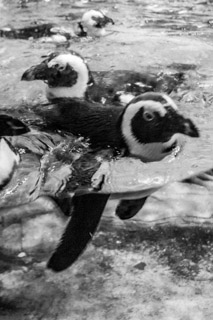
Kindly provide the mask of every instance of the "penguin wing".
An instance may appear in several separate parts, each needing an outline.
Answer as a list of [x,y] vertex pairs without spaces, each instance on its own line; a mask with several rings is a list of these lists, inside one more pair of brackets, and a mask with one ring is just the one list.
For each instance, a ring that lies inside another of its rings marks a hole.
[[137,214],[142,208],[145,204],[146,200],[147,200],[148,196],[142,198],[130,200],[121,200],[118,205],[115,212],[118,217],[122,220],[130,219],[131,218]]
[[93,193],[95,194],[74,195],[73,200],[73,212],[69,222],[68,223],[59,245],[53,254],[48,262],[47,267],[51,269],[56,272],[62,271],[71,266],[83,251],[88,243],[92,238],[97,227],[106,204],[110,194],[97,194]]

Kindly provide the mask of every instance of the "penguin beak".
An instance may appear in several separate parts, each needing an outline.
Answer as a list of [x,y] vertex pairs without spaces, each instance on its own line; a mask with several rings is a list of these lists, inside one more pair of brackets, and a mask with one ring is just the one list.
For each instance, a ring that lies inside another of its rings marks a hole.
[[199,132],[197,128],[193,122],[189,119],[184,119],[184,120],[182,124],[183,127],[182,128],[183,132],[180,132],[191,137],[196,137],[196,138],[200,136]]
[[49,70],[47,63],[43,62],[42,63],[37,65],[33,66],[25,71],[22,76],[21,80],[27,81],[38,80],[48,80]]
[[198,128],[196,126],[192,120],[183,116],[183,115],[178,112],[174,111],[173,109],[169,108],[165,117],[164,127],[165,129],[163,136],[164,134],[165,142],[169,137],[169,140],[171,136],[176,133],[180,133],[191,137],[197,138],[200,136]]
[[105,27],[108,23],[110,23],[114,25],[114,21],[110,18],[104,15],[103,17],[93,17],[93,20],[95,20],[97,24],[94,26],[97,28],[101,28]]
[[110,18],[106,16],[104,16],[104,19],[105,25],[109,23],[111,23],[113,26],[115,24],[113,20],[113,19]]

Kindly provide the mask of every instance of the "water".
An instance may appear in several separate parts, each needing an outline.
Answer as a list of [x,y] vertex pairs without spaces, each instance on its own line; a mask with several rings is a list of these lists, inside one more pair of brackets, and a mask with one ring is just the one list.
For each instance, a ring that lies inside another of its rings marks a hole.
[[[37,259],[44,249],[45,260],[57,242],[65,223],[63,216],[52,215],[55,207],[46,200],[39,198],[29,207],[24,205],[18,209],[23,214],[22,209],[38,212],[39,208],[47,212],[45,221],[40,217],[23,221],[22,226],[17,223],[5,229],[1,238],[1,247],[14,253],[9,258],[2,253],[0,259],[0,285],[1,289],[0,312],[4,319],[23,319],[23,314],[26,319],[70,319],[70,315],[75,319],[156,319],[156,315],[159,320],[174,319],[206,319],[212,312],[212,232],[190,228],[164,229],[158,232],[154,229],[147,229],[135,234],[129,233],[127,223],[119,222],[122,227],[121,236],[112,222],[104,234],[104,223],[94,242],[74,266],[60,275],[46,273],[44,258]],[[160,0],[80,1],[62,0],[30,1],[0,0],[0,29],[7,26],[19,28],[36,23],[54,23],[69,29],[75,28],[76,23],[87,9],[94,8],[108,10],[108,15],[115,21],[115,25],[107,27],[108,35],[100,39],[71,39],[69,48],[77,51],[86,58],[92,71],[105,71],[126,70],[164,72],[182,70],[186,73],[187,81],[172,96],[184,114],[192,118],[200,129],[201,138],[191,140],[188,150],[187,163],[193,158],[192,166],[196,167],[196,162],[211,167],[213,148],[213,1]],[[0,110],[22,108],[23,104],[44,100],[44,84],[40,82],[20,82],[21,76],[26,69],[40,61],[40,57],[56,49],[56,44],[39,39],[16,39],[0,38]],[[197,210],[210,201],[206,194],[206,189],[201,187],[203,198],[194,193],[192,199],[189,185],[187,199],[189,204],[188,211],[197,212],[193,204],[198,202]],[[39,164],[38,159],[29,160],[28,171],[33,174]],[[173,213],[180,205],[173,199],[169,199]],[[151,211],[159,218],[159,207],[154,206]],[[16,255],[18,251],[25,255],[21,262]],[[36,260],[32,259],[32,250],[36,252]],[[167,190],[163,200],[168,204]],[[144,270],[137,268],[140,262]],[[140,226],[141,221],[134,222]],[[201,286],[198,281],[203,281]]]

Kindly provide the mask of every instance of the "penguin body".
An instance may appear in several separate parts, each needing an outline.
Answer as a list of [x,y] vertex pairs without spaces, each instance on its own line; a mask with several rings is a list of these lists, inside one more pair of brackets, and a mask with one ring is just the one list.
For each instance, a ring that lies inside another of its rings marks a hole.
[[134,98],[125,108],[121,107],[117,108],[113,107],[100,107],[99,104],[92,104],[86,101],[74,99],[59,99],[55,100],[51,103],[40,105],[34,107],[34,112],[41,117],[40,123],[43,122],[46,129],[51,131],[60,130],[74,134],[76,136],[81,136],[89,140],[92,148],[99,148],[103,149],[109,147],[119,152],[138,157],[145,161],[156,161],[160,160],[172,152],[173,148],[178,145],[179,134],[194,137],[198,137],[199,133],[193,122],[189,119],[184,117],[179,113],[175,104],[168,96],[156,93],[147,93]]
[[0,140],[0,190],[9,182],[15,170],[15,169],[19,163],[20,159],[20,157],[18,153],[13,147],[6,139],[2,138]]
[[121,115],[123,111],[123,108],[117,108],[109,107],[103,108],[98,104],[92,104],[87,101],[83,101],[79,99],[56,99],[51,102],[34,108],[34,112],[41,117],[45,129],[52,131],[62,130],[73,134],[77,136],[81,136],[89,140],[93,148],[105,148],[109,147],[116,148],[121,148],[123,145],[118,124]]

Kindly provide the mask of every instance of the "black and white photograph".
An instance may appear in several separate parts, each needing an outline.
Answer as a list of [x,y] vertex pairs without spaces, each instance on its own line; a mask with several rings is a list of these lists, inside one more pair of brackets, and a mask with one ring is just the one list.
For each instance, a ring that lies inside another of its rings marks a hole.
[[0,0],[0,320],[213,320],[213,0]]

